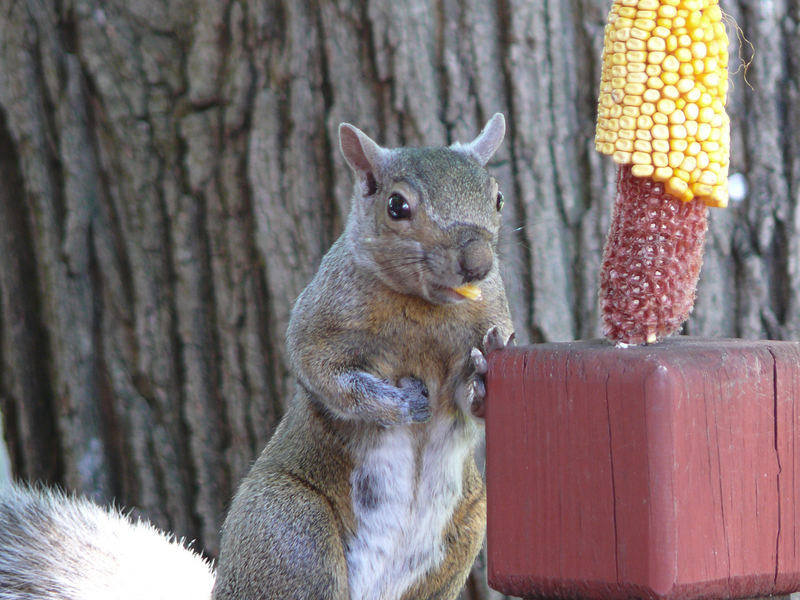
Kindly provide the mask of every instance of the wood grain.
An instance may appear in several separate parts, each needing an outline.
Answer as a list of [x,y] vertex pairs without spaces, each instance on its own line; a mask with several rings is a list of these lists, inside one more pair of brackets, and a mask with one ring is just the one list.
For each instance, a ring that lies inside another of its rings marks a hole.
[[797,591],[800,586],[798,495],[800,488],[800,419],[800,343],[682,338],[651,346],[618,349],[602,341],[534,345],[493,353],[487,380],[487,461],[489,582],[498,590],[522,596],[578,596],[601,599],[636,597],[678,599],[762,596]]

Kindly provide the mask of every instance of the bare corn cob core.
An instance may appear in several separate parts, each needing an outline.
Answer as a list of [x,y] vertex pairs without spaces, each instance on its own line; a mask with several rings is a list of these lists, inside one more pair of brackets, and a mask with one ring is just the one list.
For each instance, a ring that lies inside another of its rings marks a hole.
[[603,334],[612,341],[630,344],[652,343],[674,332],[688,318],[693,306],[695,290],[702,262],[702,252],[707,224],[707,207],[701,202],[684,202],[665,192],[664,184],[647,178],[633,176],[631,166],[627,165],[618,169],[617,194],[610,232],[606,244],[601,272],[600,299],[603,318]]
[[717,0],[614,0],[606,29],[595,144],[598,151],[611,155],[620,166],[616,203],[601,270],[601,310],[604,333],[611,341],[632,344],[651,343],[676,331],[691,312],[701,262],[706,224],[706,205],[724,207],[728,203],[729,133],[730,122],[724,108],[727,92],[728,39]]

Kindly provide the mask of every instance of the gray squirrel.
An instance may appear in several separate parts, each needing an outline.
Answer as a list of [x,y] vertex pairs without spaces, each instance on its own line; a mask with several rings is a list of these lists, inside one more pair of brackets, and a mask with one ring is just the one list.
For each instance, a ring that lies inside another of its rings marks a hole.
[[304,599],[452,599],[460,593],[485,534],[485,487],[472,455],[482,430],[486,354],[510,341],[512,327],[496,252],[503,196],[484,167],[504,138],[505,121],[496,113],[473,142],[437,148],[383,148],[351,124],[339,125],[340,148],[356,179],[351,210],[345,230],[323,259],[317,274],[297,300],[286,332],[290,363],[298,382],[297,393],[271,439],[239,487],[223,527],[221,551],[215,574],[205,561],[147,524],[135,523],[114,511],[54,492],[14,486],[0,494],[0,600],[125,598]]

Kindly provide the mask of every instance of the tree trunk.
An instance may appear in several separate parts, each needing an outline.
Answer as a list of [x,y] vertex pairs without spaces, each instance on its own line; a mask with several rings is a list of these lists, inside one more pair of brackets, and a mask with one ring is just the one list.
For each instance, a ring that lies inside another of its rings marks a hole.
[[[137,509],[161,526],[202,544],[212,556],[218,550],[220,525],[237,482],[270,435],[292,392],[283,339],[290,308],[344,223],[353,181],[338,150],[337,125],[350,121],[386,145],[438,144],[471,139],[494,111],[508,115],[508,138],[490,166],[507,197],[502,252],[517,337],[520,342],[596,337],[599,333],[596,295],[600,256],[611,213],[615,166],[592,150],[603,26],[611,0],[300,0],[0,0],[0,405],[16,476],[52,482]],[[713,210],[695,312],[685,331],[698,335],[800,340],[800,0],[721,2],[756,50],[749,68],[731,76],[732,171],[745,174],[750,193],[726,210]],[[749,44],[732,35],[732,67],[751,54]],[[474,576],[464,597],[490,598],[484,578]]]

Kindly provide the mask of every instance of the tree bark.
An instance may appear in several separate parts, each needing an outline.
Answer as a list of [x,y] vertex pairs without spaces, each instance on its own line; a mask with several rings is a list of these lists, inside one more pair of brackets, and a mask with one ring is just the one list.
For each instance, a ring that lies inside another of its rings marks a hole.
[[[238,481],[266,442],[291,395],[293,385],[283,346],[290,307],[343,227],[353,180],[338,150],[337,127],[344,120],[355,124],[386,145],[439,144],[471,139],[496,110],[508,116],[508,138],[490,165],[507,198],[502,249],[505,275],[518,341],[556,341],[599,336],[596,295],[600,256],[610,216],[616,167],[592,149],[604,22],[611,0],[255,0],[0,0],[0,407],[16,476],[55,483],[131,507],[216,554],[221,521]],[[732,171],[745,175],[749,194],[725,210],[713,210],[694,315],[684,329],[695,335],[800,340],[800,1],[721,0],[756,51],[747,69],[731,75]],[[752,53],[731,27],[733,69]],[[465,598],[493,597],[479,573],[470,582]]]

